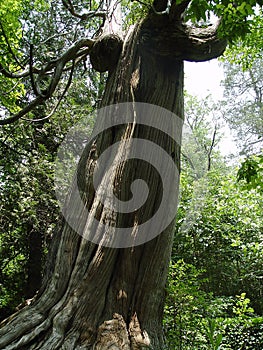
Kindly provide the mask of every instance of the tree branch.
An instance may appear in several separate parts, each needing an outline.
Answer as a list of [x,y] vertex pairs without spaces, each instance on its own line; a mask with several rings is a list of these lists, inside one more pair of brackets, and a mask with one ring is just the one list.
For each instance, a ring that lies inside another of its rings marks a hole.
[[78,18],[82,21],[86,20],[93,17],[100,17],[105,18],[106,16],[106,12],[104,11],[90,11],[86,13],[82,14],[78,14],[75,10],[71,0],[62,0],[62,2],[64,6],[74,17]]
[[71,84],[73,76],[75,66],[75,62],[73,60],[73,63],[71,67],[70,68],[71,70],[69,78],[67,84],[58,100],[58,101],[52,110],[48,115],[43,118],[36,119],[30,120],[32,119],[21,118],[24,120],[26,120],[32,122],[38,122],[46,120],[50,118],[56,111],[60,104],[62,100],[66,94]]
[[[28,70],[24,70],[23,72],[19,73],[14,73],[9,71],[3,67],[1,63],[0,64],[0,73],[1,73],[6,77],[12,79],[17,79],[24,78],[30,76],[30,71]],[[32,72],[38,74],[42,71],[41,70],[34,67],[32,67]]]
[[17,113],[12,116],[5,119],[0,120],[0,125],[5,125],[13,123],[18,120],[25,115],[31,111],[36,107],[43,103],[47,98],[48,97],[38,96],[35,99],[24,108]]
[[211,142],[208,152],[207,156],[208,158],[208,163],[207,170],[210,171],[211,167],[211,155],[213,150],[215,146],[217,131],[217,125],[215,125],[215,126]]
[[[83,55],[88,55],[90,50],[95,41],[88,38],[83,38],[75,43],[60,57],[47,63],[43,68],[37,71],[40,78],[53,71],[53,76],[50,83],[48,87],[45,91],[38,91],[37,85],[35,85],[36,93],[36,98],[24,108],[20,111],[14,115],[5,119],[0,120],[0,125],[6,125],[12,123],[16,121],[31,111],[36,107],[51,97],[55,90],[59,82],[64,71],[69,69],[65,68],[66,64],[70,61],[79,58],[79,60],[83,60],[85,56]],[[0,66],[1,72],[10,78],[21,77],[21,74],[17,76],[4,70],[2,66]],[[28,76],[32,75],[35,71],[32,66],[27,74],[23,73],[23,76]],[[74,68],[75,63],[74,62],[70,69]],[[30,64],[32,65],[32,61]],[[32,84],[32,77],[31,82]]]
[[218,29],[220,25],[221,21],[220,20],[213,25],[209,26],[205,28],[196,28],[188,27],[188,32],[189,42],[185,49],[183,53],[183,59],[189,61],[194,61],[199,62],[208,60],[219,57],[225,50],[228,43],[226,39],[218,37]]
[[30,50],[29,67],[29,72],[31,83],[31,85],[36,96],[40,95],[39,94],[39,92],[35,83],[35,81],[33,73],[33,44],[30,44]]
[[227,45],[227,39],[219,38],[217,34],[220,23],[218,21],[215,25],[211,25],[204,28],[192,27],[186,25],[179,21],[170,21],[164,20],[162,25],[155,26],[150,17],[149,21],[145,23],[143,30],[146,37],[148,32],[152,33],[150,38],[146,41],[142,43],[146,49],[156,55],[156,53],[164,57],[168,57],[171,59],[192,61],[199,62],[213,59],[221,55],[224,51]]

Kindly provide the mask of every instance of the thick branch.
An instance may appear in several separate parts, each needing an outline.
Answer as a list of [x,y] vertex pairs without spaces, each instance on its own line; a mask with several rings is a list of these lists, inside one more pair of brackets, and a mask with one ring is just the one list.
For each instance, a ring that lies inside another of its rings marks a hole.
[[169,14],[171,9],[172,1],[170,0],[166,0],[168,1],[154,1],[152,7],[155,13],[155,14],[160,15]]
[[177,20],[182,18],[185,11],[191,2],[193,0],[182,0],[182,2],[178,4],[177,1],[173,0],[155,0],[152,5],[153,12],[157,15],[168,15],[171,20]]
[[79,50],[80,50],[85,47],[91,48],[94,43],[94,40],[87,38],[83,38],[78,41],[71,46],[62,56],[56,59],[51,61],[45,66],[43,68],[40,72],[42,75],[53,70],[53,69],[58,67],[61,64],[65,65],[67,62],[71,60],[77,58],[75,57],[79,55]]
[[142,44],[147,50],[155,54],[172,59],[192,61],[200,62],[212,59],[222,55],[227,45],[227,40],[219,38],[217,34],[219,23],[203,28],[196,28],[184,25],[180,22],[170,22],[165,19],[157,25],[153,26],[152,20],[150,20],[145,22],[142,37]]
[[222,38],[218,38],[218,29],[220,22],[219,22],[214,25],[210,26],[206,28],[194,28],[188,27],[188,31],[189,35],[188,37],[189,41],[186,45],[183,54],[183,59],[189,61],[195,61],[197,62],[204,61],[216,58],[222,55],[226,48],[227,44],[227,40]]

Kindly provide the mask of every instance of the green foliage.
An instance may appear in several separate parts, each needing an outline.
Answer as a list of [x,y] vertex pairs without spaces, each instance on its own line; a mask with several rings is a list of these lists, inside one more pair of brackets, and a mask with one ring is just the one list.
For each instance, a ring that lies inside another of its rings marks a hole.
[[126,29],[130,26],[143,19],[147,14],[152,7],[152,1],[150,0],[146,0],[142,2],[126,0],[122,0],[124,1],[121,1],[122,9],[124,15],[123,20],[124,24],[124,28]]
[[1,316],[7,312],[13,310],[22,300],[25,294],[25,290],[28,277],[27,267],[29,255],[29,239],[30,235],[33,231],[42,233],[43,239],[43,250],[45,249],[58,215],[57,205],[52,190],[53,186],[52,149],[55,146],[51,135],[48,135],[47,129],[47,125],[36,125],[26,126],[21,123],[15,126],[9,126],[1,130],[0,136],[4,139],[1,150],[2,155],[0,176],[1,190],[0,200],[1,202],[1,212],[0,221],[1,225],[0,242],[1,292],[0,290],[1,300],[0,304],[1,312]]
[[250,306],[250,299],[246,298],[246,293],[242,293],[241,295],[237,295],[233,305],[233,313],[235,316],[230,318],[226,318],[223,323],[224,324],[224,328],[223,349],[236,350],[243,349],[254,350],[258,350],[262,349],[263,343],[263,317],[256,317],[253,314],[254,310]]
[[212,15],[216,16],[221,19],[221,23],[219,33],[219,35],[228,39],[232,43],[236,41],[241,38],[243,40],[251,31],[253,25],[253,21],[251,16],[255,14],[256,6],[262,6],[263,2],[254,0],[248,1],[237,0],[237,1],[212,0],[208,1],[202,0],[203,1],[193,0],[190,5],[189,9],[188,9],[186,18],[192,20],[193,22],[200,21],[206,24],[210,19]]
[[255,62],[262,59],[263,41],[262,30],[263,20],[263,16],[262,9],[258,9],[257,13],[254,13],[251,18],[250,31],[245,37],[242,41],[238,41],[232,46],[227,48],[222,59],[223,61],[226,60],[230,63],[239,65],[244,71],[250,68],[252,68]]
[[[224,83],[224,102],[225,106],[222,110],[225,118],[234,134],[237,143],[241,149],[240,153],[247,156],[253,154],[257,154],[261,152],[262,144],[263,127],[262,82],[263,77],[261,68],[262,64],[263,37],[262,32],[263,21],[262,10],[258,9],[257,14],[251,17],[252,22],[251,31],[242,42],[238,41],[235,45],[227,49],[222,59],[224,63],[225,76]],[[248,159],[242,167],[239,176],[245,176],[244,172],[248,170],[248,177],[257,167],[255,163],[257,162],[253,157]],[[260,188],[260,175],[256,182],[258,182],[258,188]],[[250,182],[249,186],[253,187]]]
[[208,173],[206,177],[194,183],[189,177],[183,177],[181,199],[178,214],[177,228],[174,246],[173,255],[177,260],[182,258],[188,263],[193,264],[199,269],[205,270],[203,277],[209,280],[202,285],[207,292],[211,291],[217,295],[224,295],[231,296],[239,293],[246,292],[251,301],[253,307],[257,313],[262,313],[263,307],[261,295],[262,289],[261,280],[263,273],[261,262],[263,258],[262,223],[262,196],[254,192],[244,192],[236,182],[235,176],[231,175],[226,176],[214,171]]
[[201,285],[205,282],[202,278],[203,271],[196,269],[193,265],[185,263],[182,259],[176,262],[171,264],[169,274],[167,286],[167,293],[164,320],[164,329],[167,341],[167,345],[169,349],[182,350],[239,350],[243,349],[256,350],[261,350],[263,343],[263,317],[256,317],[253,313],[253,309],[249,306],[250,301],[243,292],[235,297],[215,297],[210,293],[205,293]]
[[250,302],[250,298],[246,298],[246,293],[242,293],[242,294],[237,296],[237,300],[236,304],[233,308],[233,313],[239,317],[246,317],[248,313],[249,314],[253,314],[254,310],[249,306]]
[[219,104],[214,102],[210,94],[205,99],[199,99],[195,96],[185,93],[185,120],[182,147],[182,169],[190,174],[196,179],[198,179],[205,175],[210,169],[221,169],[226,168],[223,159],[220,153],[218,147],[221,138],[220,111]]
[[1,57],[0,62],[4,67],[9,67],[11,71],[16,68],[23,68],[23,67],[18,60],[22,55],[22,49],[21,45],[23,38],[25,27],[25,23],[28,19],[30,13],[35,12],[35,13],[39,12],[44,13],[49,7],[49,2],[42,0],[28,1],[30,0],[3,0],[0,5],[0,15],[1,19],[0,30],[0,35]]
[[221,347],[222,343],[223,335],[222,333],[218,333],[218,327],[217,323],[215,319],[208,318],[207,321],[206,331],[206,335],[208,339],[209,346],[208,348],[212,350],[219,350],[223,347]]
[[[263,309],[261,300],[262,288],[261,280],[263,275],[262,264],[262,253],[263,249],[262,234],[262,196],[253,192],[244,192],[236,182],[234,175],[225,176],[216,171],[207,173],[207,177],[195,182],[187,173],[182,173],[181,184],[182,189],[178,217],[178,224],[172,257],[177,261],[183,258],[186,265],[194,265],[199,274],[195,276],[187,269],[183,280],[186,284],[189,275],[189,285],[194,277],[198,288],[198,298],[191,287],[187,290],[188,299],[195,295],[192,299],[201,312],[199,316],[190,309],[188,314],[188,302],[182,303],[181,308],[186,316],[180,326],[183,330],[188,330],[187,336],[181,342],[185,341],[181,347],[177,344],[181,334],[168,332],[169,340],[173,349],[222,349],[226,350],[261,349],[263,344],[262,337],[262,317],[256,317],[253,313],[254,308],[258,314],[262,314]],[[172,317],[173,309],[167,307],[166,312],[170,313],[166,318],[169,325],[166,324],[166,329],[177,329],[176,320]],[[175,272],[181,270],[177,267],[171,273],[175,284],[181,290],[180,274]],[[181,298],[174,292],[175,297],[174,304]],[[171,282],[170,288],[177,292]],[[168,296],[168,306],[171,303]],[[237,297],[231,297],[239,293]],[[196,327],[191,328],[194,323]],[[200,304],[204,307],[199,308]]]
[[263,76],[261,67],[262,63],[262,58],[255,60],[247,70],[242,70],[242,65],[239,63],[232,63],[224,62],[225,75],[224,86],[224,105],[222,108],[223,115],[235,135],[237,143],[241,149],[242,153],[247,155],[248,154],[259,153],[262,142],[263,129],[262,106],[262,83]]
[[198,348],[205,342],[205,335],[201,333],[203,332],[205,327],[202,321],[203,317],[208,305],[209,297],[211,297],[201,290],[200,286],[204,280],[198,278],[204,272],[201,270],[197,270],[193,265],[185,263],[183,260],[179,260],[171,264],[170,269],[167,286],[167,294],[164,319],[164,328],[168,343],[169,346],[175,349],[189,350],[194,348]]
[[243,349],[250,350],[261,350],[263,346],[263,317],[252,317],[248,320],[244,320],[239,318],[229,318],[224,321],[224,336],[222,344],[222,349],[229,350],[239,350]]
[[[25,41],[25,31],[30,26],[28,20],[30,13],[39,11],[42,15],[48,8],[48,2],[41,0],[30,1],[12,0],[3,0],[0,5],[0,65],[9,72],[18,72],[25,69],[25,63],[28,58],[24,59]],[[26,93],[26,84],[20,79],[15,81],[0,74],[0,95],[1,109],[4,114],[7,111],[14,113],[18,112],[23,99]],[[28,37],[26,40],[31,38]]]
[[244,38],[250,31],[251,26],[252,22],[249,17],[255,12],[253,8],[258,3],[255,1],[243,1],[227,2],[227,4],[223,1],[219,1],[216,7],[216,14],[222,17],[222,25],[220,33],[222,36],[226,36],[231,42],[235,41],[238,38]]
[[255,155],[251,156],[244,161],[241,165],[238,171],[237,176],[237,180],[242,184],[242,188],[249,190],[253,189],[261,193],[263,193],[263,156],[262,154],[260,155]]

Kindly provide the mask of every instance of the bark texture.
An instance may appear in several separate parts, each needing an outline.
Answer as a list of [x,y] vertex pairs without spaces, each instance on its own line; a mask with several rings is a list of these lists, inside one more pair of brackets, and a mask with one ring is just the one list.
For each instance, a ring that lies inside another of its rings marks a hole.
[[[58,349],[119,349],[136,350],[148,348],[156,350],[165,348],[162,331],[162,319],[164,299],[164,291],[173,238],[173,222],[167,229],[154,239],[142,245],[130,248],[116,249],[93,244],[79,235],[62,219],[61,228],[54,238],[49,260],[49,267],[41,290],[31,304],[3,323],[0,335],[0,348],[5,350],[18,349],[39,349],[43,350]],[[128,32],[124,40],[120,57],[115,68],[111,70],[101,106],[130,101],[144,102],[164,107],[183,119],[183,59],[193,57],[197,47],[189,32],[183,30],[178,32],[178,25],[171,25],[167,16],[151,16]],[[88,208],[92,208],[97,199],[91,181],[91,175],[97,160],[102,151],[120,139],[136,137],[151,140],[161,146],[174,160],[179,167],[180,147],[159,130],[134,123],[115,127],[102,133],[86,149],[80,163],[78,176],[83,197]],[[146,164],[142,165],[135,160],[122,167],[115,175],[116,189],[124,200],[129,198],[129,187],[132,179],[141,178],[146,179],[151,195],[145,211],[140,214],[140,220],[147,220],[156,209],[160,200],[161,190],[159,178],[152,168]],[[114,221],[120,225],[136,225],[137,216],[121,214]],[[107,221],[110,217],[105,208],[98,206],[95,211],[99,219]],[[202,49],[198,51],[197,58],[211,58],[211,51],[216,57],[216,49],[212,48],[210,53]],[[211,40],[210,44],[214,43],[210,35],[201,41]],[[76,206],[76,215],[83,215]],[[217,55],[222,52],[221,43]],[[178,190],[170,195],[177,196]],[[74,193],[70,200],[74,202]],[[217,38],[214,45],[218,45]]]

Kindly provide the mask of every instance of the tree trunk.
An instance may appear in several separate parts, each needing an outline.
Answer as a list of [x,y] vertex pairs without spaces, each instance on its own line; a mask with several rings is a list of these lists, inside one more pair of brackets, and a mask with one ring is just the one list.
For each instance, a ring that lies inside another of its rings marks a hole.
[[27,276],[26,287],[24,293],[26,299],[32,298],[35,294],[41,287],[42,275],[42,267],[43,259],[42,254],[43,250],[42,239],[42,235],[40,231],[33,229],[35,228],[29,225],[29,231],[30,231],[28,239],[28,249],[29,253],[27,267]]
[[[140,245],[129,245],[125,248],[114,248],[108,244],[106,234],[101,236],[101,244],[95,244],[72,229],[66,220],[62,220],[61,231],[54,237],[49,259],[49,266],[42,288],[31,305],[25,308],[5,322],[1,331],[0,349],[48,349],[124,349],[131,350],[149,348],[157,350],[165,348],[162,330],[162,322],[165,286],[173,238],[173,222],[160,234],[155,237],[148,233],[151,239]],[[149,198],[143,210],[129,214],[124,213],[114,216],[98,201],[91,182],[94,169],[101,153],[111,145],[124,139],[130,142],[134,137],[149,140],[157,144],[168,154],[179,169],[181,124],[177,120],[183,117],[183,56],[180,50],[170,52],[163,42],[170,30],[161,16],[161,21],[146,20],[127,33],[117,65],[110,71],[101,107],[124,102],[143,102],[172,111],[176,116],[171,125],[172,131],[178,135],[177,143],[160,129],[138,124],[134,121],[125,125],[117,125],[100,133],[85,150],[79,164],[78,175],[78,184],[83,200],[89,211],[95,208],[95,217],[104,222],[115,221],[110,229],[113,234],[116,227],[137,227],[138,223],[145,222],[156,212],[162,199],[162,186],[170,186],[168,208],[177,201],[179,177],[177,173],[173,183],[162,183],[160,177],[150,165],[133,159],[118,168],[114,174],[114,190],[123,201],[130,199],[130,186],[133,179],[145,179],[149,188]],[[75,194],[73,190],[68,201],[74,216],[81,217],[78,230],[86,230],[88,218],[75,203]],[[172,39],[179,37],[178,45],[182,43],[181,30],[180,35],[175,33]],[[119,147],[116,158],[124,151]],[[186,47],[186,55],[188,59],[190,50]],[[97,120],[98,125],[107,121],[103,120]],[[159,48],[151,46],[160,43]],[[207,55],[211,58],[211,49]],[[111,118],[105,114],[102,118]],[[198,61],[201,54],[198,50]],[[154,115],[157,119],[162,116]]]

